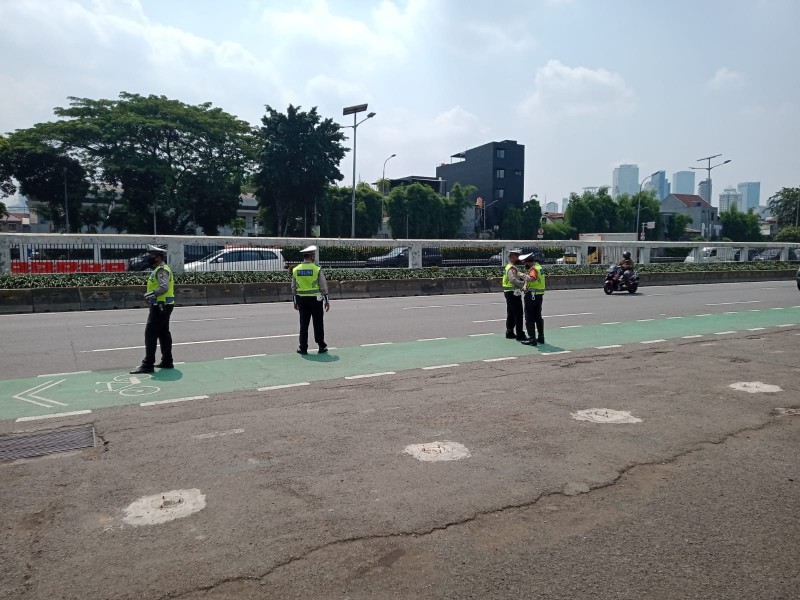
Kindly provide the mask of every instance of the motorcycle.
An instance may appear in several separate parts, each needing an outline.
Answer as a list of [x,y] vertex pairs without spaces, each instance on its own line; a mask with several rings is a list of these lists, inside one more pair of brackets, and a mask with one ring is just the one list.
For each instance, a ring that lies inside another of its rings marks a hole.
[[623,274],[623,269],[617,265],[612,263],[607,270],[604,285],[604,291],[607,295],[611,295],[615,291],[627,291],[631,294],[636,293],[639,285],[639,276],[637,270],[633,269],[626,283]]

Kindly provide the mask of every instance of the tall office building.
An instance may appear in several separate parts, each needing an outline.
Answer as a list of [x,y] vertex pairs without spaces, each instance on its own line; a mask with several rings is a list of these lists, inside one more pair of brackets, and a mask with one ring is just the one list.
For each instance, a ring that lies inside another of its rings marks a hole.
[[671,193],[678,194],[693,195],[695,192],[695,173],[692,171],[681,171],[673,173],[671,189]]
[[703,179],[698,185],[698,195],[709,204],[711,204],[712,183],[710,179]]
[[738,184],[737,188],[742,195],[742,211],[747,212],[750,208],[757,209],[760,205],[760,182],[743,182]]
[[623,194],[627,194],[633,196],[639,192],[639,170],[638,165],[632,164],[623,164],[613,170],[612,190],[612,197],[616,199]]
[[719,195],[719,211],[724,212],[730,210],[734,205],[738,211],[743,212],[742,201],[743,195],[736,188],[727,188]]
[[546,203],[544,212],[551,213],[557,213],[559,212],[558,207],[558,203],[554,201],[551,201]]
[[566,212],[566,210],[570,202],[570,197],[566,197],[562,199],[561,206],[561,211],[562,213]]
[[667,180],[665,171],[661,170],[654,174],[650,179],[653,187],[656,191],[656,196],[659,201],[663,201],[670,193],[670,186]]

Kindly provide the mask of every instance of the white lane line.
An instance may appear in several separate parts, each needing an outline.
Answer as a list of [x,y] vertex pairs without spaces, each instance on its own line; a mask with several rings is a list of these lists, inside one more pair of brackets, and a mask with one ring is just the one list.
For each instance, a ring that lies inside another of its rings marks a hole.
[[260,354],[258,354],[244,355],[227,357],[223,357],[223,360],[232,360],[246,358],[262,357],[267,355],[264,353]]
[[[198,322],[242,319],[243,317],[223,317],[223,318],[188,319],[184,320],[171,320],[170,324],[181,323]],[[86,328],[121,327],[130,326],[139,326],[147,324],[145,323],[122,323],[118,324],[110,324],[88,325],[83,326]],[[255,317],[244,317],[247,319],[251,319]]]
[[459,304],[447,305],[439,305],[419,306],[403,307],[402,310],[418,310],[436,308],[448,308],[455,307],[478,306],[504,305],[505,302],[492,302],[488,303]]
[[650,344],[657,343],[666,342],[666,339],[656,339],[652,340],[648,340],[639,342],[641,344]]
[[62,373],[46,374],[38,375],[36,376],[42,378],[49,377],[55,377],[59,376],[72,375],[89,373],[92,372],[87,370],[86,371],[66,372]]
[[693,315],[696,317],[701,317],[712,316],[712,314],[710,313],[704,313],[706,314],[701,314]]
[[540,353],[540,356],[549,356],[563,354],[571,353],[571,351],[567,351],[566,350],[562,351],[546,352]]
[[23,422],[47,419],[66,417],[78,415],[82,415],[89,414],[93,411],[90,410],[82,410],[78,411],[75,411],[45,415],[24,417],[17,418],[15,422]]
[[258,387],[257,391],[267,391],[297,387],[305,386],[310,385],[310,382],[300,382],[298,383],[286,384],[270,386],[259,388]]
[[781,328],[786,327],[793,327],[797,325],[793,323],[788,323],[790,324],[781,324],[777,326]]
[[681,339],[694,339],[703,337],[703,336],[699,334],[694,334],[696,335],[692,335],[682,336]]
[[422,370],[431,370],[447,368],[456,367],[461,366],[457,363],[453,363],[455,364],[447,364],[431,366],[423,367],[422,366]]
[[763,310],[761,309],[748,309],[748,312],[760,312]]
[[618,348],[622,347],[622,346],[618,344],[613,344],[615,345],[608,345],[595,347],[595,349],[607,349]]
[[653,321],[656,319],[650,318],[646,319],[637,319],[637,322],[646,322]]
[[359,346],[364,347],[369,347],[376,346],[389,345],[394,344],[391,342],[381,342],[377,343],[372,343],[362,344]]
[[731,315],[729,314],[739,314],[739,311],[726,311],[721,314]]
[[234,429],[225,431],[218,432],[214,432],[203,434],[193,435],[192,437],[195,439],[208,439],[242,433],[246,430],[243,429]]
[[750,328],[746,330],[748,331],[761,331],[767,329],[764,327],[757,327],[755,328]]
[[380,377],[378,376],[391,375],[396,374],[396,372],[378,372],[380,373],[362,374],[364,375],[349,376],[343,377],[348,380],[365,378]]
[[775,307],[771,308],[771,310],[783,310],[786,308],[784,307]]
[[490,336],[495,334],[493,333],[483,333],[481,334],[469,334],[468,337],[473,337]]
[[487,323],[494,322],[505,321],[506,319],[504,318],[502,319],[495,319],[485,320],[481,320],[471,321],[474,323]]
[[[67,404],[37,395],[65,381],[64,379],[57,381],[51,381],[45,382],[11,397],[16,399],[47,408],[53,408],[52,405],[67,406]],[[37,402],[38,400],[42,402]]]
[[[583,316],[592,315],[595,313],[585,312],[583,313],[572,313],[549,315],[544,315],[543,319],[544,318],[555,318],[577,316]],[[479,320],[471,321],[474,323],[484,323],[505,321],[505,318],[499,318],[501,319]]]
[[441,340],[445,340],[448,338],[444,337],[439,337],[435,338],[429,338],[419,339],[416,341],[420,342],[433,341]]
[[[173,343],[173,346],[181,346],[203,344],[220,343],[246,341],[283,338],[292,337],[297,337],[296,333],[288,334],[240,338],[221,339],[213,340],[205,340],[190,342],[185,342]],[[141,349],[145,346],[132,346],[128,347],[106,348],[80,351],[80,353],[104,352],[115,351]]]
[[483,362],[497,362],[504,361],[515,360],[519,357],[513,356],[515,357],[506,357],[490,359],[484,359]]
[[723,335],[734,334],[738,332],[736,331],[724,331],[720,332],[715,332],[712,334],[717,335]]
[[183,402],[202,399],[206,399],[210,396],[204,395],[200,395],[198,396],[194,396],[171,399],[165,400],[140,403],[140,407],[146,407],[158,405]]
[[704,306],[723,306],[727,305],[744,304],[759,303],[762,301],[755,300],[750,301],[737,301],[718,303],[708,303]]
[[571,325],[569,326],[562,326],[558,328],[562,328],[565,329],[568,328],[579,328],[583,326],[581,325]]
[[686,317],[680,316],[673,316],[671,317],[667,317],[667,320],[679,319],[683,319]]
[[606,323],[601,323],[601,325],[612,325],[619,324],[622,322],[604,322]]

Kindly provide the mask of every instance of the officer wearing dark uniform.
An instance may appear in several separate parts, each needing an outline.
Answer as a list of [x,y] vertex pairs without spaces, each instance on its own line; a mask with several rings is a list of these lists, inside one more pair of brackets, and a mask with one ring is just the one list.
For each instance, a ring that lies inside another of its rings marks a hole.
[[506,323],[506,338],[523,341],[527,339],[523,330],[523,308],[522,297],[525,287],[525,280],[521,278],[517,268],[518,259],[521,253],[520,249],[513,249],[508,252],[509,259],[503,270],[502,286],[506,303],[507,312]]
[[297,352],[302,355],[306,355],[308,348],[308,330],[310,321],[313,320],[314,338],[319,347],[318,353],[327,353],[327,345],[324,339],[324,312],[328,312],[330,308],[327,283],[321,267],[314,262],[317,247],[312,245],[302,250],[303,262],[293,268],[291,286],[294,302],[294,309],[299,311],[300,321],[299,346]]
[[539,262],[543,257],[540,251],[535,251],[529,254],[519,257],[525,266],[525,278],[527,282],[527,289],[523,298],[526,329],[528,336],[528,340],[521,343],[535,346],[539,343],[544,344],[544,323],[542,315],[542,306],[545,289],[545,275]]
[[[149,244],[148,249],[152,270],[148,277],[145,299],[150,305],[145,331],[145,357],[138,368],[130,371],[131,374],[154,373],[154,367],[169,369],[174,368],[172,350],[172,337],[169,327],[170,317],[174,308],[175,295],[174,290],[174,277],[170,268],[166,263],[166,249]],[[155,364],[156,348],[159,344],[161,349],[161,363]]]

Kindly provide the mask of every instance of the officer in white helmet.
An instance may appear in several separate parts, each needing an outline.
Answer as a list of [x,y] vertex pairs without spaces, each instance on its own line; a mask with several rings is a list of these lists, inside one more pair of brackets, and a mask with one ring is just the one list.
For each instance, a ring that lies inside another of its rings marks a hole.
[[[129,372],[133,374],[153,373],[155,368],[170,369],[174,368],[172,350],[172,338],[170,330],[170,317],[174,308],[175,299],[174,286],[174,277],[170,268],[166,263],[166,249],[155,245],[148,245],[149,258],[152,269],[148,277],[146,292],[143,296],[150,306],[145,331],[145,357],[139,367]],[[161,362],[155,365],[155,359],[157,344],[161,349]]]
[[317,246],[311,245],[299,251],[304,261],[293,268],[291,286],[295,310],[299,311],[300,323],[299,344],[297,353],[305,356],[308,352],[308,335],[309,323],[313,320],[314,339],[318,346],[318,353],[322,354],[328,351],[324,333],[324,313],[330,310],[327,282],[323,270],[315,261]]

